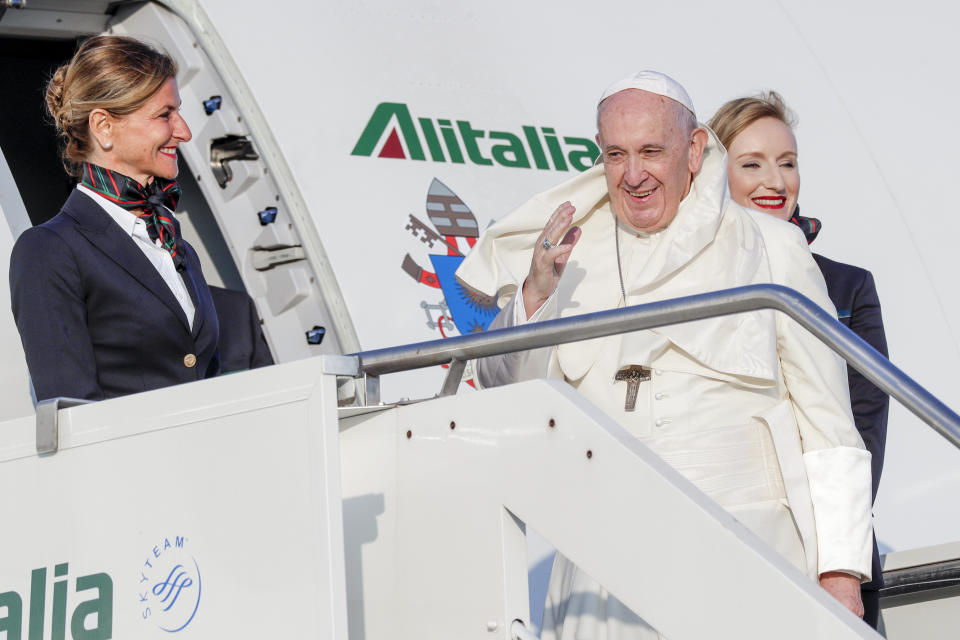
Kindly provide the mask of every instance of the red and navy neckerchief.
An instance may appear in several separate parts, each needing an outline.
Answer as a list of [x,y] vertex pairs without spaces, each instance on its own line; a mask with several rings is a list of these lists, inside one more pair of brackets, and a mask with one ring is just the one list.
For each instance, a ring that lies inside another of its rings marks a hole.
[[790,219],[790,222],[798,226],[803,232],[809,245],[814,241],[821,229],[822,225],[819,219],[800,216],[798,204],[795,209],[794,213]]
[[89,163],[84,163],[81,183],[88,188],[124,209],[132,212],[145,222],[149,236],[153,241],[160,240],[162,246],[169,252],[178,271],[183,271],[185,259],[179,245],[172,213],[176,208],[182,192],[176,181],[155,177],[151,183],[144,187],[135,180],[117,172]]

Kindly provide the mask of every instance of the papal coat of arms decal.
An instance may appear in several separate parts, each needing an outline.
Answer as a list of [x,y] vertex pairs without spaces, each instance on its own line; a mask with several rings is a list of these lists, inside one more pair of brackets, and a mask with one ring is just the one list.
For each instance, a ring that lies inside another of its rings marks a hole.
[[[428,254],[432,270],[424,269],[409,253],[404,256],[401,269],[415,280],[439,293],[439,298],[423,299],[421,306],[426,315],[427,326],[438,331],[443,338],[456,334],[468,334],[486,330],[498,311],[494,297],[483,294],[456,280],[455,272],[479,236],[479,226],[473,212],[452,190],[435,177],[427,192],[425,211],[429,224],[410,213],[405,229],[429,248],[441,252]],[[469,373],[464,378],[472,385]]]

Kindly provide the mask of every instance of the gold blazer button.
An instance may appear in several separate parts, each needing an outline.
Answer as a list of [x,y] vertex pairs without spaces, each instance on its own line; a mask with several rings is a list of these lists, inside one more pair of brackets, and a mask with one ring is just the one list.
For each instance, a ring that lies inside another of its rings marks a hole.
[[186,367],[191,368],[196,365],[197,359],[194,354],[190,353],[185,355],[183,359],[183,362]]

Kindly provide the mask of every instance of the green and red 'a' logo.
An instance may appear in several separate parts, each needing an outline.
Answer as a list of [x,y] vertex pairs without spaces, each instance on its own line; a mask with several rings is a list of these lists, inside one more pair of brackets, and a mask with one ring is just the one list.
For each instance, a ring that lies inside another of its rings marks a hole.
[[378,105],[350,155],[425,161],[428,153],[431,161],[465,164],[467,160],[476,165],[528,168],[583,171],[591,167],[601,151],[590,138],[561,137],[550,127],[521,126],[522,135],[513,132],[476,129],[466,120],[435,119],[419,117],[416,125],[406,104],[385,102]]

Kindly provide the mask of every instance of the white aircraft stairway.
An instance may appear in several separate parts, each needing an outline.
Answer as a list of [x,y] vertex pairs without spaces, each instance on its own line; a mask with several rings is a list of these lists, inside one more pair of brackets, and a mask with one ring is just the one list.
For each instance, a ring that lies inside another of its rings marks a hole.
[[[0,628],[11,638],[40,638],[33,629],[51,629],[55,637],[91,638],[168,637],[170,628],[201,638],[529,638],[525,524],[532,527],[670,638],[871,638],[874,633],[622,429],[564,384],[542,380],[402,406],[337,409],[337,375],[356,373],[356,358],[322,357],[37,415],[0,425],[0,486],[8,487],[0,543],[10,552],[3,554]],[[47,453],[37,454],[37,441],[52,443]]]

